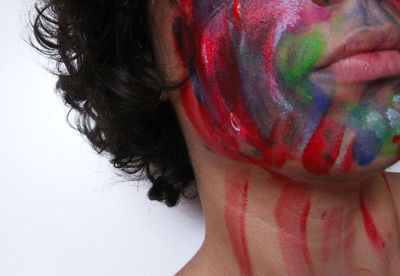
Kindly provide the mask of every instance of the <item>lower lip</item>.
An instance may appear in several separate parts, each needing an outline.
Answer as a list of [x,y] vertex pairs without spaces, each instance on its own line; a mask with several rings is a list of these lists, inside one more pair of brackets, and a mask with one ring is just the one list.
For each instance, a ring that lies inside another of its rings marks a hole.
[[335,80],[340,83],[363,83],[389,77],[400,76],[400,52],[393,50],[387,50],[385,51],[369,52],[356,55],[340,60],[332,64],[328,67],[324,69],[334,74]]

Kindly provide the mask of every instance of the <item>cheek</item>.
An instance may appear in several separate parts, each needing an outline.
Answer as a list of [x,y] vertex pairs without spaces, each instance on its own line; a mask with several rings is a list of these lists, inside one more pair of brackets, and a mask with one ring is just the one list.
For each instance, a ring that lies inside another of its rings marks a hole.
[[341,7],[341,5],[334,5],[327,7],[322,6],[318,5],[312,3],[312,1],[307,1],[307,2],[303,7],[300,17],[301,17],[301,22],[303,26],[309,26],[313,24],[318,23],[329,21],[330,21],[332,17]]
[[[182,89],[182,102],[188,117],[208,148],[215,152],[236,160],[255,164],[267,169],[273,167],[282,167],[290,161],[295,160],[302,162],[304,169],[315,174],[326,174],[330,172],[333,165],[337,164],[339,155],[347,146],[341,147],[347,125],[347,110],[335,107],[335,98],[327,92],[327,87],[310,81],[308,74],[315,63],[324,53],[326,45],[326,39],[318,29],[316,22],[326,26],[332,25],[334,9],[326,11],[315,5],[304,5],[302,1],[289,0],[263,1],[256,0],[248,1],[233,0],[227,3],[196,1],[191,4],[191,9],[185,6],[185,15],[176,17],[173,26],[176,50],[191,75],[191,80]],[[357,118],[355,126],[350,128],[355,138],[350,141],[346,141],[349,145],[342,163],[343,171],[347,172],[355,161],[360,165],[368,165],[382,148],[370,127],[360,128],[363,121]]]
[[[207,146],[217,152],[238,160],[251,162],[265,166],[283,166],[294,152],[293,145],[288,145],[288,140],[293,124],[281,116],[273,106],[277,103],[284,108],[280,111],[287,112],[286,101],[279,92],[275,69],[276,47],[281,36],[285,29],[294,28],[299,24],[302,3],[298,1],[253,1],[233,1],[210,18],[204,18],[205,11],[209,6],[195,2],[191,14],[192,20],[188,26],[181,17],[177,17],[174,23],[174,31],[177,49],[192,75],[193,84],[185,86],[182,96],[183,104],[190,120],[205,141]],[[289,118],[295,118],[294,113]]]
[[391,0],[388,2],[392,3],[400,12],[400,0]]

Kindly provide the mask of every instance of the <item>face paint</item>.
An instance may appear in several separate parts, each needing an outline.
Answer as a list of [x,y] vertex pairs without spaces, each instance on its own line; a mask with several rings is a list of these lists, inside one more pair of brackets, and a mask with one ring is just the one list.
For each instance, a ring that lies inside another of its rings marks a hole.
[[[373,78],[390,77],[397,72],[386,63],[387,71],[379,67],[363,72],[352,59],[347,63],[343,60],[327,69],[318,72],[318,63],[330,53],[334,45],[341,43],[346,33],[364,28],[366,23],[372,30],[394,21],[380,4],[355,3],[345,11],[338,5],[323,6],[304,0],[254,0],[250,1],[236,0],[195,0],[181,2],[182,8],[173,23],[176,48],[192,77],[192,82],[182,90],[182,102],[187,115],[208,148],[235,160],[256,164],[266,169],[283,167],[289,162],[297,161],[305,171],[320,175],[329,174],[334,166],[336,172],[346,173],[372,163],[379,157],[393,163],[397,158],[400,138],[400,96],[399,81],[394,79],[379,83]],[[358,85],[347,86],[339,83],[344,77]],[[366,56],[357,58],[368,64],[372,61]],[[391,25],[393,29],[400,33],[400,26]],[[353,71],[352,75],[344,73],[346,68]],[[371,21],[365,22],[366,14]]]
[[390,0],[391,3],[399,10],[400,10],[400,0]]

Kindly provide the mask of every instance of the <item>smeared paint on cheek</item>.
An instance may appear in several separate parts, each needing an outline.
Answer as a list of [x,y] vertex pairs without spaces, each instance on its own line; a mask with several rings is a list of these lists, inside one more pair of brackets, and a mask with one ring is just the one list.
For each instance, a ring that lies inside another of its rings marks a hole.
[[304,151],[303,160],[303,165],[307,170],[316,174],[327,174],[331,168],[335,163],[339,155],[345,129],[345,125],[337,121],[337,119],[326,116],[321,122]]
[[345,155],[343,158],[341,165],[341,169],[345,172],[348,172],[351,168],[354,162],[353,161],[353,149],[355,140],[355,136],[351,141],[348,147],[347,148]]
[[[391,113],[389,108],[386,115],[389,119],[384,118],[381,114],[376,111],[367,104],[363,104],[356,107],[349,112],[350,115],[348,119],[347,126],[355,130],[356,132],[356,137],[353,146],[353,158],[358,164],[363,166],[368,165],[378,156],[392,156],[397,154],[398,150],[398,145],[392,141],[394,140],[398,133],[397,126],[390,122],[390,116],[395,117],[398,115]],[[392,119],[397,125],[400,121],[394,120]]]
[[[213,7],[219,11],[207,22],[207,26],[203,27],[204,18],[192,21],[189,29],[178,16],[174,23],[174,31],[176,39],[176,47],[181,54],[183,60],[193,72],[193,90],[186,89],[182,95],[182,101],[189,118],[204,140],[207,146],[217,152],[238,160],[257,164],[263,167],[282,167],[296,152],[299,146],[305,144],[305,136],[310,136],[313,129],[303,130],[304,123],[309,120],[297,122],[298,114],[288,100],[291,96],[282,94],[276,75],[276,62],[278,42],[285,28],[294,28],[300,19],[298,14],[302,7],[301,2],[292,0],[287,3],[279,1],[256,1],[256,3],[233,1],[232,6],[215,3]],[[305,80],[307,72],[322,54],[324,45],[322,35],[316,31],[309,34],[292,36],[282,48],[288,49],[293,46],[302,46],[294,64],[280,57],[281,70],[290,86],[298,86],[297,92],[299,97],[311,101],[315,100],[315,107],[310,107],[308,115],[321,118],[330,101],[317,88],[311,93],[311,83]],[[201,14],[208,5],[202,6],[201,2],[194,2],[193,15],[196,19],[196,11]],[[310,127],[314,129],[319,122],[314,122]],[[287,50],[283,55],[290,57]],[[189,43],[197,40],[201,43]],[[194,107],[195,100],[199,103]]]
[[278,228],[278,237],[282,255],[284,262],[285,262],[288,275],[313,275],[313,267],[310,253],[307,244],[307,221],[309,212],[311,207],[309,191],[307,189],[307,184],[303,183],[296,183],[289,179],[284,178],[280,176],[273,176],[273,178],[279,178],[279,181],[284,181],[285,184],[282,189],[281,194],[277,202],[275,210],[275,217]]
[[327,9],[321,6],[317,6],[314,4],[307,4],[309,5],[305,5],[305,9],[303,9],[301,16],[303,24],[308,26],[314,24],[330,20],[339,6],[338,7],[337,5],[335,9],[329,8],[331,9]]
[[400,0],[390,0],[390,1],[400,12]]
[[240,0],[234,0],[233,9],[233,14],[235,18],[239,20],[241,19],[240,8]]
[[[279,58],[278,62],[279,74],[284,78],[285,82],[290,88],[294,90],[301,101],[313,101],[311,83],[307,78],[309,73],[313,66],[323,54],[326,46],[326,42],[324,37],[320,31],[316,30],[308,33],[297,35],[286,35],[279,45]],[[293,53],[293,49],[296,49],[296,54]]]
[[[325,55],[327,39],[318,27],[318,23],[329,22],[336,33],[345,25],[343,20],[348,20],[333,8],[326,9],[301,0],[207,1],[194,0],[189,4],[184,0],[183,14],[176,15],[173,25],[176,49],[192,77],[192,87],[183,89],[181,95],[186,114],[208,148],[215,152],[238,161],[256,164],[266,169],[284,167],[288,161],[297,161],[302,163],[304,169],[315,174],[328,174],[336,164],[344,172],[349,172],[353,165],[368,166],[379,156],[387,157],[398,153],[400,126],[400,117],[389,121],[387,116],[370,109],[368,114],[363,114],[361,103],[357,111],[332,114],[332,106],[335,100],[334,92],[326,90],[321,83],[311,82],[310,75],[316,62]],[[354,141],[345,148],[341,147],[347,128],[355,133]],[[342,150],[346,152],[346,156],[340,165],[335,163]],[[396,119],[399,123],[397,129],[392,126]]]
[[252,268],[247,245],[245,229],[246,225],[245,221],[247,205],[248,182],[246,182],[239,176],[227,176],[225,182],[225,208],[224,213],[225,221],[233,247],[235,256],[242,275],[245,276],[252,276]]

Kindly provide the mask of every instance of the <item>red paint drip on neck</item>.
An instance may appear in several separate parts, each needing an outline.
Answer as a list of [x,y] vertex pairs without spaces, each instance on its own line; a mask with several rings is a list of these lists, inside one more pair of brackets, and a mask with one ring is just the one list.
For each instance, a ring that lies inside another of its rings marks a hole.
[[252,268],[248,250],[245,229],[245,220],[247,205],[248,182],[243,183],[242,181],[238,180],[238,177],[231,176],[226,178],[226,182],[225,187],[226,187],[225,198],[225,208],[224,213],[225,221],[233,247],[235,256],[239,266],[242,276],[252,276]]
[[307,244],[307,221],[311,205],[310,200],[309,200],[306,205],[304,209],[303,214],[301,218],[301,234],[302,246],[302,250],[307,266],[311,273],[313,270],[311,257]]
[[362,214],[363,217],[364,227],[371,242],[375,249],[379,251],[379,252],[382,257],[382,249],[385,248],[386,244],[385,242],[378,231],[374,221],[367,208],[366,208],[364,196],[362,189],[361,188],[359,197],[360,203],[360,207]]
[[[321,216],[321,220],[323,220],[323,229],[322,233],[323,235],[323,239],[322,258],[325,263],[336,262],[337,260],[337,252],[341,252],[341,238],[340,241],[337,237],[341,236],[341,233],[344,222],[343,209],[339,207],[335,207],[330,209],[325,210]],[[330,254],[334,252],[336,254]]]
[[277,202],[275,210],[275,218],[278,228],[278,238],[281,250],[282,256],[287,268],[287,272],[289,276],[296,275],[313,275],[313,268],[311,258],[307,244],[307,221],[311,205],[309,192],[306,183],[299,183],[284,177],[272,174],[272,178],[278,178],[277,181],[285,183],[282,189],[281,194]]
[[392,193],[390,185],[387,177],[385,172],[383,172],[385,171],[381,172],[381,175],[384,180],[385,183],[388,190],[391,196],[392,194]]

